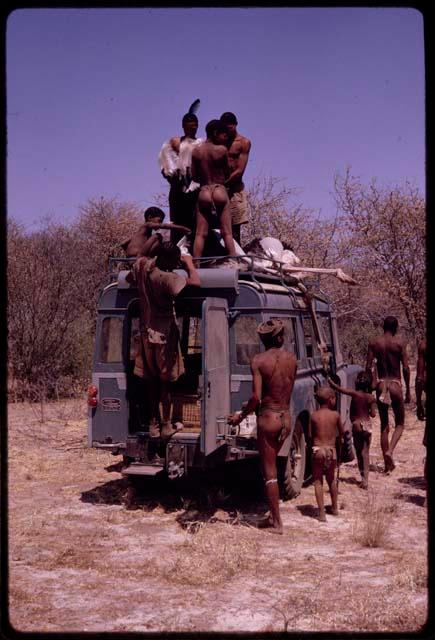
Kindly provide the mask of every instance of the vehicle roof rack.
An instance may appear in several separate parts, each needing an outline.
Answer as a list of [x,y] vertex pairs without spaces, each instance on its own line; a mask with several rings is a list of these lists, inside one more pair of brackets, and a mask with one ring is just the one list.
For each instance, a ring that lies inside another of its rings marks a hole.
[[[257,284],[263,290],[262,283],[268,283],[279,284],[285,287],[291,296],[303,292],[298,287],[300,280],[294,276],[283,272],[283,267],[285,263],[265,257],[247,255],[230,257],[226,255],[224,256],[212,256],[202,257],[194,261],[200,268],[223,268],[226,261],[231,260],[243,265],[244,269],[237,269],[238,273],[238,277],[240,281],[251,281]],[[126,269],[136,261],[135,257],[130,258],[114,256],[109,256],[109,283],[117,281],[119,270]],[[309,278],[305,278],[302,284],[307,289],[325,295],[320,288],[320,277],[318,274]],[[277,269],[265,268],[260,270],[255,263],[259,259],[269,261],[277,265]],[[222,267],[217,266],[223,263]]]

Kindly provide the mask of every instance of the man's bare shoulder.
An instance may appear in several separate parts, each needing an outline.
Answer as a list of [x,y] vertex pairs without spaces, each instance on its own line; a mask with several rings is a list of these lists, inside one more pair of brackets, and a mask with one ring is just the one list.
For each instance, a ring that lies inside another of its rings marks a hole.
[[384,341],[382,336],[378,336],[370,341],[369,344],[369,348],[373,349],[374,350],[378,349],[383,343]]
[[239,143],[243,151],[249,151],[251,146],[251,141],[247,137],[243,135],[238,133],[234,141],[235,142]]
[[259,353],[254,355],[251,359],[251,367],[254,368],[258,368],[264,360],[264,355],[265,357],[267,352],[261,352]]

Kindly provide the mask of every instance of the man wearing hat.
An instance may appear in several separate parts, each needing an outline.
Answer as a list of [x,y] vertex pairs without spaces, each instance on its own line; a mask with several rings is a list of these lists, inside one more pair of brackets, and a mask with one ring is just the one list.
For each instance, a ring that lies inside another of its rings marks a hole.
[[279,509],[279,489],[278,485],[276,460],[278,452],[291,429],[291,421],[289,407],[297,369],[297,362],[295,354],[283,349],[284,337],[284,325],[279,319],[272,319],[260,324],[257,329],[266,351],[256,354],[251,360],[251,369],[253,380],[253,392],[245,408],[239,413],[237,412],[228,418],[230,424],[237,425],[251,412],[258,410],[257,429],[258,446],[265,482],[270,514],[260,526],[269,528],[272,533],[283,534],[283,527]]

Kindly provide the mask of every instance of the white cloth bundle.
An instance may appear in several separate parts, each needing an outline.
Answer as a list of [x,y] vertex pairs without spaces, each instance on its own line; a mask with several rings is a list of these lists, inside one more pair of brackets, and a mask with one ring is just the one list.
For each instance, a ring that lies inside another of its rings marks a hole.
[[180,143],[180,149],[178,154],[168,140],[163,144],[159,153],[158,160],[160,168],[166,177],[171,177],[178,173],[180,177],[184,180],[185,184],[182,191],[190,192],[199,188],[199,183],[192,181],[190,177],[190,173],[192,154],[193,148],[203,142],[202,138],[193,139],[186,136]]

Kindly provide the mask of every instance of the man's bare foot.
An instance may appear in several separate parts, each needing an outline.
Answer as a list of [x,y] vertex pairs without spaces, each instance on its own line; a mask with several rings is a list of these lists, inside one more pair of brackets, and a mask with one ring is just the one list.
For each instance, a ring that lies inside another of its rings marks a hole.
[[261,520],[257,523],[257,527],[260,528],[266,528],[268,529],[270,533],[282,534],[283,532],[283,528],[282,523],[275,524],[271,516],[267,516],[267,517]]
[[417,408],[417,414],[416,412],[417,418],[418,420],[423,421],[425,420],[425,412],[423,408]]
[[331,509],[331,514],[335,516],[338,516],[339,514],[339,512],[337,508],[335,509]]
[[321,522],[326,522],[326,516],[324,511],[320,512],[319,511],[318,520]]
[[359,486],[361,489],[368,490],[368,482],[365,480],[361,480]]

